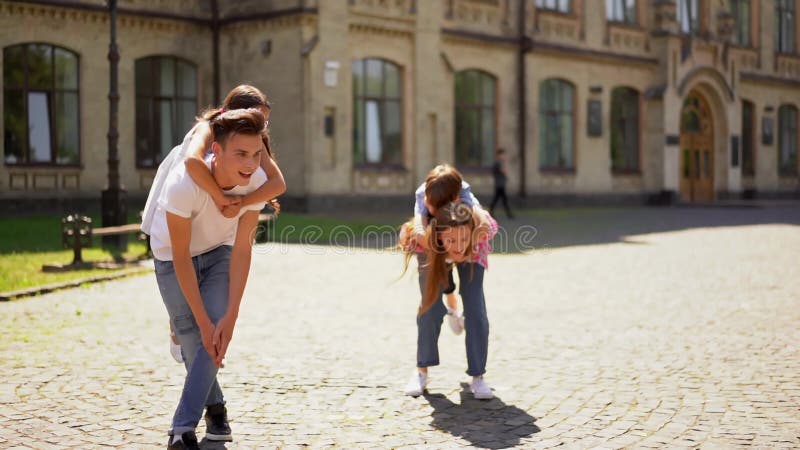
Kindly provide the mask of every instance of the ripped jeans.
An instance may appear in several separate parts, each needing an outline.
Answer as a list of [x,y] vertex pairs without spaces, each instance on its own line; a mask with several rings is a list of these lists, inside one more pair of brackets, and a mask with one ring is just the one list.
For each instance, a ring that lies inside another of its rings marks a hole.
[[[174,331],[181,345],[187,374],[181,396],[169,431],[170,435],[179,435],[187,431],[194,431],[202,415],[205,405],[224,403],[224,398],[216,377],[218,369],[203,345],[200,330],[179,285],[172,261],[155,260],[155,268],[157,283]],[[216,324],[227,312],[229,289],[229,266],[232,246],[221,246],[215,249],[192,258],[193,263],[204,307],[212,323]]]

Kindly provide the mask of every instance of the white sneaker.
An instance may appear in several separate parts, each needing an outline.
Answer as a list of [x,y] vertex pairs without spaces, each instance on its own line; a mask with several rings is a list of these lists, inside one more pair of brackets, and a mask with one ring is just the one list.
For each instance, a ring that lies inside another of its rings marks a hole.
[[172,333],[169,340],[170,344],[170,353],[174,360],[178,363],[183,363],[184,361],[182,351],[180,344],[175,344],[172,339]]
[[428,378],[427,374],[422,373],[416,370],[410,379],[404,391],[405,395],[416,397],[422,395],[426,388],[428,382]]
[[470,389],[473,394],[475,399],[492,399],[494,396],[491,388],[484,380],[482,375],[478,377],[474,377],[470,386]]
[[464,328],[464,318],[460,310],[454,310],[450,308],[447,308],[447,322],[451,330],[455,335],[459,335],[463,332]]

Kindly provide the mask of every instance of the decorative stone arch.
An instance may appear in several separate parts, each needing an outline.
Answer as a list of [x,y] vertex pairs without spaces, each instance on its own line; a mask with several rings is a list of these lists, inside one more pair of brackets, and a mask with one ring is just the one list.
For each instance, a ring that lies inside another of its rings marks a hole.
[[[684,100],[691,92],[698,92],[708,104],[713,125],[714,152],[713,165],[714,193],[730,191],[732,173],[729,165],[730,159],[729,150],[731,130],[739,127],[741,106],[735,99],[733,92],[716,70],[709,70],[696,70],[692,76],[691,72],[681,82],[678,88],[682,105]],[[682,108],[675,113],[681,114]]]
[[677,88],[679,96],[683,99],[687,93],[690,92],[694,85],[701,80],[705,80],[709,85],[716,85],[717,89],[728,102],[735,102],[735,93],[723,75],[717,70],[710,66],[699,66],[690,70],[680,81]]

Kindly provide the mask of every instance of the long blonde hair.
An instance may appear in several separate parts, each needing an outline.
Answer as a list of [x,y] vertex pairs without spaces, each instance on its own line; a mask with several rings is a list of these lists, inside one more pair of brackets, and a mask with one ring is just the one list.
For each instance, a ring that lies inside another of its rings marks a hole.
[[[426,228],[425,237],[428,247],[425,253],[425,265],[421,268],[427,271],[426,283],[423,290],[422,300],[418,312],[418,316],[423,314],[431,308],[440,295],[447,278],[447,253],[439,237],[440,233],[450,228],[461,226],[469,227],[470,241],[465,254],[466,258],[472,256],[475,224],[473,218],[473,211],[469,205],[459,202],[450,202],[439,208]],[[415,251],[408,241],[401,240],[399,246],[404,252],[404,264],[403,275],[407,272],[410,260]],[[401,236],[408,235],[413,231],[413,221],[408,221],[402,227]]]

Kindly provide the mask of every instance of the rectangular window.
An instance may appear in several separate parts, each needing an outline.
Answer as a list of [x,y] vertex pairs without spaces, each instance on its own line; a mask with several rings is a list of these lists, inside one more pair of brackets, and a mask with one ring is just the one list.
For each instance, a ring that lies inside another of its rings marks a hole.
[[366,162],[371,163],[377,163],[381,162],[381,156],[383,152],[381,138],[381,122],[379,112],[379,106],[377,101],[366,101],[366,120],[365,124],[366,132]]
[[636,11],[636,0],[606,0],[606,16],[608,21],[629,24],[637,24]]
[[734,43],[741,46],[751,46],[750,31],[750,0],[730,0],[730,10],[735,22],[735,26],[733,36]]
[[56,141],[56,162],[59,164],[79,164],[78,107],[78,94],[72,92],[56,93],[55,119],[57,143]]
[[792,176],[797,175],[798,171],[797,163],[798,139],[798,111],[796,107],[784,105],[779,108],[778,121],[778,138],[779,160],[779,171],[782,176]]
[[618,171],[636,171],[640,170],[639,163],[639,93],[631,88],[620,87],[612,90],[611,113],[610,123],[611,131],[611,155],[612,169]]
[[775,29],[776,51],[780,53],[794,53],[796,50],[795,35],[796,31],[795,0],[776,0]]
[[458,72],[455,77],[454,89],[455,107],[455,154],[456,164],[460,167],[490,167],[494,159],[496,140],[495,134],[496,110],[496,92],[497,80],[491,75],[481,71],[471,69]]
[[744,101],[742,109],[742,173],[746,176],[753,176],[755,172],[754,137],[754,132],[755,116],[753,103]]
[[699,28],[699,18],[698,0],[678,0],[677,5],[677,14],[681,32],[687,34],[692,34],[697,32]]
[[545,169],[563,169],[570,170],[574,169],[574,144],[573,140],[574,130],[573,117],[574,103],[574,89],[572,85],[562,80],[552,79],[540,82],[540,168]]
[[4,138],[5,159],[4,160],[6,164],[16,164],[25,162],[27,135],[26,116],[27,118],[25,97],[23,91],[5,91],[3,112],[5,133]]
[[49,162],[52,157],[51,141],[50,104],[47,93],[39,92],[28,92],[28,129],[30,154],[32,162]]
[[540,9],[556,11],[564,13],[570,13],[570,0],[536,0],[536,6]]

